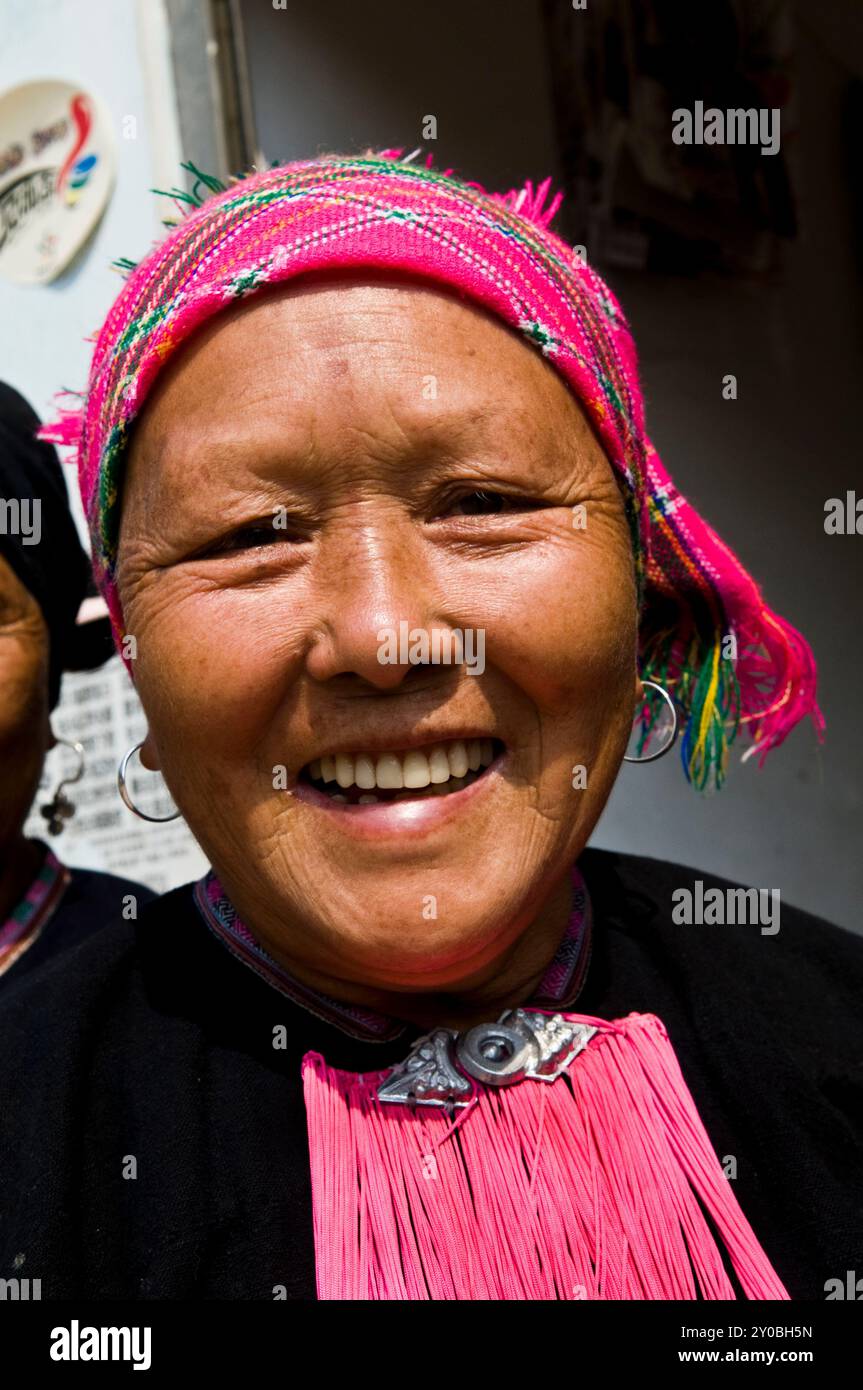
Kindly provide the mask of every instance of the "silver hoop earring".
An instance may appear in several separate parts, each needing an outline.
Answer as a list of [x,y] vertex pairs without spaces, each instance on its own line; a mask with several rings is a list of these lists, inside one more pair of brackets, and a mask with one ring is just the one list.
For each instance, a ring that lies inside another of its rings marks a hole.
[[80,780],[84,772],[85,756],[83,745],[79,742],[56,737],[55,743],[71,748],[78,756],[78,767],[74,775],[62,779],[58,784],[51,800],[40,808],[40,813],[46,821],[49,834],[59,835],[65,827],[65,823],[75,815],[75,804],[65,795],[64,788]]
[[177,811],[171,815],[163,817],[152,816],[141,811],[137,808],[131,798],[126,782],[127,767],[131,757],[143,747],[143,741],[135,745],[126,752],[118,766],[117,783],[120,796],[127,808],[140,818],[151,823],[163,823],[171,821],[179,817],[181,812]]
[[675,704],[667,690],[658,683],[648,680],[643,680],[642,685],[658,691],[665,701],[671,712],[672,722],[670,734],[666,742],[658,751],[639,757],[624,755],[624,760],[633,763],[648,763],[660,758],[670,751],[677,738],[679,726],[678,713]]

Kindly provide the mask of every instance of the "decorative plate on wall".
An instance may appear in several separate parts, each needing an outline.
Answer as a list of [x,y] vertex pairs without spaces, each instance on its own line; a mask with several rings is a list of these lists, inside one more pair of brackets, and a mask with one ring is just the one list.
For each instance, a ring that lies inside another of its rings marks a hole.
[[0,276],[18,283],[45,284],[61,273],[88,239],[101,218],[113,189],[116,147],[109,114],[98,99],[65,80],[30,81],[0,94]]

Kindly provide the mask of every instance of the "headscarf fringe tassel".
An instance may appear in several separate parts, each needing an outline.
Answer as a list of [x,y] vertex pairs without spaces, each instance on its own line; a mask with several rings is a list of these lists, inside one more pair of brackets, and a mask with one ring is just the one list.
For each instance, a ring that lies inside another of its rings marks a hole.
[[[761,610],[757,633],[736,632],[737,650],[735,657],[725,654],[730,628],[719,624],[708,636],[696,635],[683,644],[678,631],[668,630],[652,637],[642,649],[641,676],[664,685],[675,700],[681,722],[680,757],[686,778],[697,790],[718,790],[725,780],[731,746],[742,731],[752,741],[742,760],[756,754],[761,767],[768,752],[780,744],[798,721],[810,716],[819,742],[823,740],[825,722],[816,700],[816,669],[810,648],[793,626],[764,605]],[[638,752],[647,748],[665,709],[658,701],[651,701],[642,712]],[[744,708],[740,685],[752,691],[776,692],[765,705],[750,699],[751,708]]]

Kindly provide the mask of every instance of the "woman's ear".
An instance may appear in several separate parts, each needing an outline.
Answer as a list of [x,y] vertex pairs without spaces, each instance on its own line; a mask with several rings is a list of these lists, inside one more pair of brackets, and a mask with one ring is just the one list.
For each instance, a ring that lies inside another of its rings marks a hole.
[[139,752],[139,758],[141,763],[147,770],[155,772],[160,770],[161,765],[158,752],[153,735],[148,727],[148,730]]
[[644,702],[645,696],[645,690],[641,679],[636,671],[634,697],[635,710]]

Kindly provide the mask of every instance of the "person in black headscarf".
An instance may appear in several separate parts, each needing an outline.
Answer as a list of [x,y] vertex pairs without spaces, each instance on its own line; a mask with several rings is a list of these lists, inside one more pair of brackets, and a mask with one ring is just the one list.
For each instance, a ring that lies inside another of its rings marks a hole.
[[[142,905],[154,895],[146,887],[112,875],[65,867],[42,840],[26,838],[24,825],[39,785],[46,754],[55,742],[49,716],[59,700],[63,670],[96,668],[112,654],[108,621],[76,625],[76,616],[91,582],[89,561],[79,541],[55,448],[34,438],[40,422],[24,398],[6,384],[0,382],[0,767],[0,988],[119,915],[130,894]],[[60,790],[47,807],[50,827],[58,830],[72,809]]]

